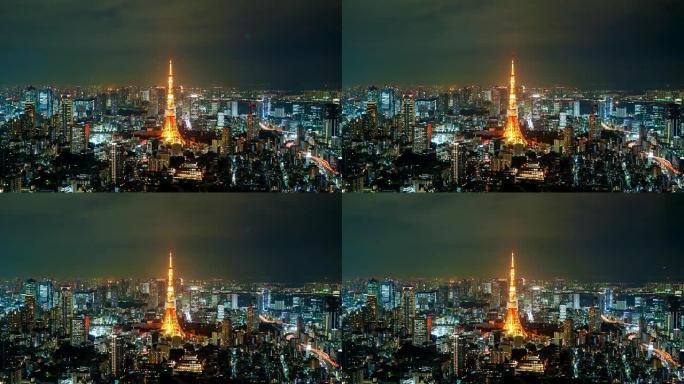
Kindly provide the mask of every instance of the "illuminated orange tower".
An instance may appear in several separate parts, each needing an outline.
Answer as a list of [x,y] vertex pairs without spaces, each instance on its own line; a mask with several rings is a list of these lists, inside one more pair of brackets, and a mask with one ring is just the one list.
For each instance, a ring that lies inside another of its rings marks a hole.
[[509,286],[509,295],[507,305],[507,309],[504,326],[504,331],[506,336],[513,337],[518,336],[525,337],[526,334],[520,322],[518,311],[518,301],[516,292],[515,271],[514,255],[512,252],[511,257],[510,277]]
[[169,262],[167,288],[167,294],[163,319],[162,328],[163,335],[169,337],[183,337],[183,332],[178,321],[175,304],[175,298],[173,282],[173,270],[172,253],[169,251]]
[[183,144],[183,139],[181,136],[177,126],[175,112],[175,106],[173,88],[173,78],[172,61],[169,59],[169,73],[168,78],[167,101],[164,124],[162,132],[162,138],[165,144]]
[[526,141],[520,129],[518,118],[518,110],[516,98],[515,81],[515,75],[514,62],[512,59],[511,64],[510,86],[509,95],[509,104],[507,114],[507,119],[504,134],[505,141],[509,144],[525,144]]

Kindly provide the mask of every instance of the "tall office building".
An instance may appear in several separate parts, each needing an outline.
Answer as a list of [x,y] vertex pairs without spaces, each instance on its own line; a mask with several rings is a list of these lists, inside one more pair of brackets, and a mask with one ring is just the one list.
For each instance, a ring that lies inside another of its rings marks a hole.
[[324,123],[323,132],[324,136],[323,141],[329,146],[333,137],[340,136],[339,128],[341,109],[340,103],[327,103],[324,108]]
[[251,334],[253,331],[255,323],[254,308],[254,304],[250,303],[247,309],[246,324],[246,330],[247,334]]
[[371,323],[377,321],[378,317],[378,303],[377,296],[373,294],[366,294],[366,301],[364,309],[365,313],[364,315],[365,319],[364,319],[366,323]]
[[231,319],[227,318],[229,319],[224,319],[221,323],[221,346],[224,347],[230,346],[232,342],[232,326]]
[[417,346],[422,346],[428,343],[430,339],[428,323],[428,317],[424,316],[414,317],[412,324],[413,328],[411,332],[412,338],[412,343]]
[[455,334],[452,338],[452,371],[453,376],[457,378],[463,375],[465,367],[465,354],[466,350],[465,345],[466,344],[465,339]]
[[424,124],[418,124],[413,127],[413,132],[412,151],[419,154],[426,152],[429,147],[428,134],[427,126]]
[[71,153],[80,153],[84,151],[86,147],[86,141],[85,126],[81,123],[72,125],[70,132],[70,136],[69,140],[70,144],[70,149]]
[[453,143],[451,147],[451,169],[452,185],[457,186],[457,187],[462,185],[465,177],[466,156],[465,149],[457,143]]
[[414,287],[410,286],[406,286],[402,288],[402,323],[405,328],[410,332],[412,331],[412,321],[415,316],[416,312],[415,301],[415,296]]
[[53,90],[49,88],[39,89],[38,93],[37,106],[38,104],[37,112],[41,115],[46,118],[51,118],[54,112],[53,107],[54,99]]
[[85,317],[77,316],[70,319],[70,344],[74,346],[79,346],[87,340],[86,328],[85,321]]
[[340,321],[341,299],[339,296],[331,295],[325,298],[325,309],[326,313],[325,322],[326,334],[329,338],[333,331],[340,328]]
[[221,129],[221,155],[225,156],[230,155],[233,151],[233,145],[232,130],[231,126],[226,126]]
[[408,94],[403,96],[402,100],[401,125],[400,135],[406,135],[410,142],[414,141],[413,140],[413,128],[416,124],[415,103],[415,99],[412,94]]
[[575,343],[574,330],[574,324],[573,320],[568,318],[564,320],[563,325],[563,333],[564,347],[574,347],[576,342]]
[[124,181],[124,175],[125,148],[117,143],[112,141],[110,148],[110,171],[111,185],[118,186]]
[[568,125],[569,126],[566,126],[563,132],[563,152],[566,154],[570,154],[574,153],[574,130],[572,126]]
[[381,91],[380,96],[380,107],[379,109],[382,114],[389,118],[393,118],[396,114],[396,109],[395,90],[391,88],[386,88]]
[[60,288],[60,303],[61,321],[62,329],[64,334],[69,335],[70,325],[70,319],[74,316],[73,296],[73,292],[71,286],[64,286]]
[[31,294],[25,294],[23,298],[24,304],[22,310],[22,322],[23,328],[30,331],[35,327],[36,317],[36,297]]
[[47,310],[53,308],[54,304],[54,288],[52,282],[48,280],[38,282],[37,293],[37,303],[43,310]]
[[668,307],[667,322],[667,332],[670,338],[674,338],[674,335],[677,330],[681,330],[681,302],[679,297],[675,296],[669,296],[667,300]]
[[393,309],[395,306],[395,285],[393,281],[389,280],[385,280],[380,283],[380,290],[379,294],[380,300],[380,304],[386,309]]
[[68,142],[70,135],[71,128],[74,124],[73,113],[73,100],[71,95],[62,95],[60,102],[60,128],[58,132],[58,136],[62,138],[60,140]]
[[376,101],[366,101],[366,110],[365,112],[367,128],[371,133],[371,137],[375,135],[378,124],[378,110]]
[[270,290],[266,288],[261,288],[257,293],[256,300],[257,298],[257,310],[258,312],[262,312],[266,311],[270,308],[271,296]]
[[680,105],[673,103],[669,103],[666,108],[666,125],[665,129],[664,140],[667,144],[671,146],[674,142],[674,138],[680,136],[679,127],[680,129],[681,116]]
[[114,378],[119,377],[123,374],[124,364],[124,340],[120,336],[116,335],[112,335],[110,342],[110,365],[111,373]]
[[27,138],[33,138],[36,133],[37,122],[36,111],[36,107],[34,102],[25,102],[24,105],[23,126],[23,130],[22,137]]

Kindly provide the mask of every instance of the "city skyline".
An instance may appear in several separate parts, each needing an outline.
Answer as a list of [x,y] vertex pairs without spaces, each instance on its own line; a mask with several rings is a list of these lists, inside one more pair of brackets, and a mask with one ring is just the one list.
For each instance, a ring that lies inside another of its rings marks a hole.
[[436,84],[461,86],[474,84],[483,85],[506,84],[506,78],[498,75],[504,72],[503,60],[513,54],[521,67],[520,75],[524,85],[536,87],[566,86],[633,90],[684,86],[684,80],[676,65],[682,58],[681,40],[672,38],[677,26],[677,15],[682,13],[682,4],[666,0],[645,4],[637,1],[605,1],[597,4],[587,1],[564,3],[537,1],[518,2],[470,1],[442,1],[422,2],[411,0],[394,1],[391,5],[381,2],[369,3],[353,0],[343,2],[343,87],[368,84],[432,85]]
[[679,248],[670,240],[676,236],[676,216],[684,207],[679,199],[666,199],[659,196],[628,196],[573,194],[480,196],[470,193],[455,200],[445,195],[426,198],[403,199],[399,196],[367,197],[345,196],[343,213],[343,276],[345,280],[370,277],[417,278],[506,278],[507,270],[501,268],[507,255],[515,252],[516,262],[526,279],[544,279],[563,278],[583,281],[637,283],[656,281],[681,281],[683,267],[679,257]]
[[[123,197],[108,195],[85,197],[78,199],[61,199],[56,196],[6,198],[4,213],[0,219],[0,253],[4,255],[0,264],[2,278],[38,278],[46,276],[54,278],[136,278],[164,277],[165,271],[159,266],[166,265],[169,249],[174,251],[174,261],[184,279],[207,278],[261,282],[266,281],[297,284],[318,281],[340,281],[339,200],[332,196],[314,196],[304,199],[293,196],[248,196],[235,194],[229,197],[220,195],[138,196]],[[317,234],[298,241],[299,236],[306,236],[307,220],[327,222],[326,227],[317,229]],[[26,233],[37,233],[40,241],[27,241]],[[305,221],[301,215],[301,209],[309,212]],[[267,215],[280,220],[262,220]],[[316,255],[316,263],[310,263],[311,255]],[[305,263],[307,267],[303,273],[299,267]]]
[[158,76],[170,56],[185,64],[178,69],[183,73],[184,83],[199,86],[217,85],[269,89],[335,89],[340,87],[341,21],[339,1],[321,2],[306,0],[285,3],[268,1],[252,2],[246,1],[224,2],[212,0],[192,3],[151,1],[143,3],[124,0],[104,4],[71,0],[59,3],[23,2],[13,0],[3,6],[4,20],[0,32],[4,37],[0,45],[0,56],[5,64],[0,84],[8,85],[44,84],[67,85],[139,85],[164,84],[164,78]]

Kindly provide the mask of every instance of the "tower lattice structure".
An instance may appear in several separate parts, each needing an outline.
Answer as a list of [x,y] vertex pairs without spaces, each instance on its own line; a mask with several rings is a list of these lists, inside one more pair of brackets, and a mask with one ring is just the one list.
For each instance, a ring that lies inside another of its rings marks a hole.
[[518,302],[516,290],[515,273],[515,266],[514,255],[512,252],[511,257],[511,263],[509,281],[509,292],[508,296],[507,309],[504,326],[504,331],[506,336],[513,337],[520,336],[525,338],[526,333],[521,323],[520,322],[518,308]]
[[519,125],[518,114],[518,109],[516,97],[516,88],[514,59],[511,62],[510,86],[509,93],[509,99],[506,124],[504,132],[504,138],[507,144],[527,144]]
[[164,143],[173,145],[174,144],[183,144],[184,142],[177,125],[175,111],[175,104],[173,86],[173,76],[172,61],[169,59],[169,73],[168,78],[167,99],[164,125],[162,131],[162,138]]
[[169,252],[169,262],[166,300],[162,326],[162,332],[164,336],[171,337],[183,337],[184,335],[177,318],[176,307],[176,302],[173,281],[173,265],[172,252]]

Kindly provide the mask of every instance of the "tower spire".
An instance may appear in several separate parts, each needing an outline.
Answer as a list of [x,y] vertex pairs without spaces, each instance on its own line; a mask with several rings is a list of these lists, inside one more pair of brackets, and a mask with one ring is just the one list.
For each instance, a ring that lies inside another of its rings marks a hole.
[[165,119],[162,131],[162,138],[165,144],[183,144],[183,140],[178,129],[175,114],[175,102],[173,88],[174,90],[173,73],[173,67],[172,60],[169,58],[169,70],[167,92],[167,104],[165,112]]
[[511,252],[511,261],[509,283],[509,296],[508,298],[506,315],[504,325],[504,330],[507,336],[515,337],[516,336],[526,336],[525,330],[523,328],[518,315],[518,302],[516,289],[515,262],[514,252]]
[[506,142],[510,144],[525,144],[526,141],[520,129],[518,118],[518,109],[516,97],[515,65],[514,59],[513,59],[511,59],[511,69],[509,91],[509,102],[506,125],[504,131],[504,137]]
[[174,281],[173,266],[173,255],[171,249],[169,252],[169,261],[167,281],[167,296],[165,304],[165,309],[162,324],[162,331],[165,336],[172,337],[178,336],[179,337],[183,337],[183,332],[178,321],[175,305],[175,293],[173,281]]

